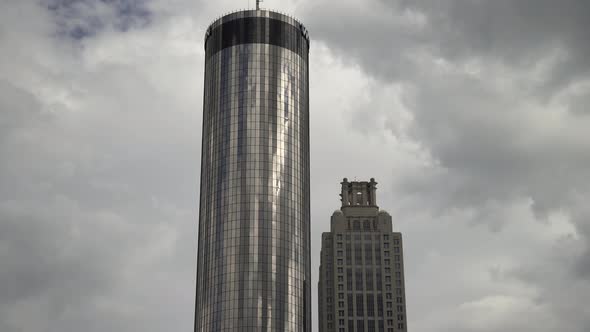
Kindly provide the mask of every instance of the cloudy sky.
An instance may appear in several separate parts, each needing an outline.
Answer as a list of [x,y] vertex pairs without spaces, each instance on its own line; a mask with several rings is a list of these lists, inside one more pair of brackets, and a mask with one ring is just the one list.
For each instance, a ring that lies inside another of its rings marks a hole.
[[[466,0],[462,1],[378,0],[266,0],[262,6],[295,15],[307,26],[312,39],[310,56],[311,122],[313,279],[317,281],[320,232],[329,230],[329,216],[338,206],[339,181],[344,177],[379,181],[379,205],[393,215],[396,229],[404,232],[409,326],[413,332],[522,331],[586,332],[590,330],[590,71],[590,2],[583,0]],[[202,37],[209,22],[226,12],[254,5],[254,0],[229,1],[175,0],[1,0],[0,9],[0,332],[122,331],[192,331],[193,317],[204,54]]]

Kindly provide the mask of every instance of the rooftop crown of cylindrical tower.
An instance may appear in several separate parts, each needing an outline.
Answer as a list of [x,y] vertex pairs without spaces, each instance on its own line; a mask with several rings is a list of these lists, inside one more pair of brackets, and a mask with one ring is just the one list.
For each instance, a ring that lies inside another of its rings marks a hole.
[[258,43],[274,45],[286,48],[306,58],[309,50],[310,42],[308,32],[304,25],[293,18],[284,14],[266,10],[246,10],[244,11],[239,11],[228,14],[214,21],[208,28],[205,35],[205,48],[207,57],[225,48],[241,44]]

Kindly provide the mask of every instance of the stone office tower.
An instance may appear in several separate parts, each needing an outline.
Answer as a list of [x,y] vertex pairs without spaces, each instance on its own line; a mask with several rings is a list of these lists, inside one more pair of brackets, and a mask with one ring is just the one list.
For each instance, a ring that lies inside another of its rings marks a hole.
[[305,27],[292,17],[266,10],[245,10],[226,15],[211,23],[205,35],[205,71],[201,176],[196,293],[195,331],[310,331],[310,218],[308,57],[309,39]]
[[331,218],[331,231],[322,234],[320,277],[318,288],[319,332],[371,332],[384,331],[388,332],[407,331],[405,301],[402,238],[401,233],[392,231],[392,217],[386,212],[378,208],[376,198],[376,183],[373,178],[368,182],[348,182],[346,178],[342,182],[341,200],[342,208],[334,212]]

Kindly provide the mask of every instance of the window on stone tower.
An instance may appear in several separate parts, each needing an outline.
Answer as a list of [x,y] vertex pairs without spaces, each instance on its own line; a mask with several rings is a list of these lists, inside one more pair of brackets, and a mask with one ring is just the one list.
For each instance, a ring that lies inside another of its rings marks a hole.
[[360,229],[360,222],[357,220],[356,219],[353,223],[353,230],[359,231]]
[[359,317],[364,315],[364,310],[363,295],[361,294],[357,294],[356,297],[356,312]]

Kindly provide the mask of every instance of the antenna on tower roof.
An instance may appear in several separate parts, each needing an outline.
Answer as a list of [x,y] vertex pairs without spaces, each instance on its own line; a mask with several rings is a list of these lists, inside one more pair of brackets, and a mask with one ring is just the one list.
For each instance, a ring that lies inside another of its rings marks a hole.
[[262,0],[256,0],[256,10],[260,10],[260,2],[262,2]]

